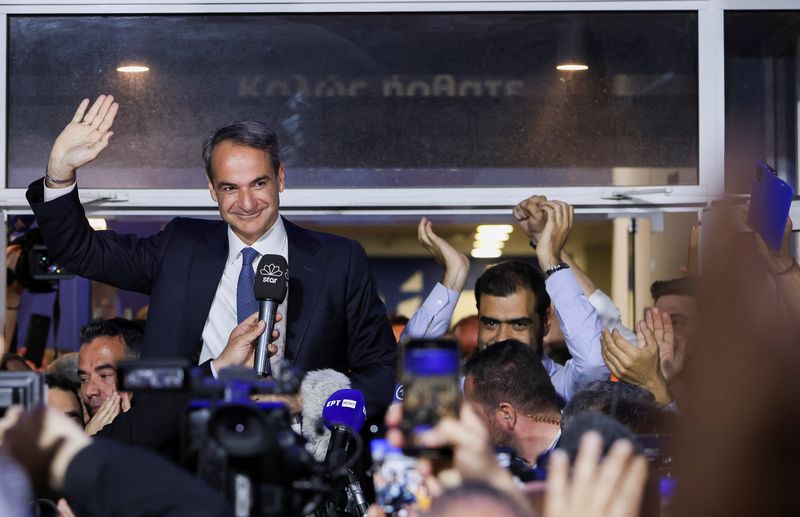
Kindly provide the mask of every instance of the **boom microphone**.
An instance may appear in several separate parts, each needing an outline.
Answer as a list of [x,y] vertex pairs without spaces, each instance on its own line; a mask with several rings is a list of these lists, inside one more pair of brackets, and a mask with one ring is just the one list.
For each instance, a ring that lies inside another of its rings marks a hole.
[[316,425],[321,421],[324,408],[330,396],[339,390],[350,388],[351,384],[350,379],[341,372],[331,369],[323,369],[308,372],[301,383],[300,394],[303,401],[302,406],[302,434],[308,441],[307,448],[319,462],[324,460],[328,446],[331,432],[325,427]]
[[259,262],[255,276],[254,295],[259,304],[258,320],[266,322],[266,330],[259,337],[257,341],[254,365],[257,375],[263,377],[271,375],[268,346],[270,342],[275,323],[275,317],[278,307],[286,298],[288,279],[288,265],[285,258],[279,255],[270,254],[262,257]]

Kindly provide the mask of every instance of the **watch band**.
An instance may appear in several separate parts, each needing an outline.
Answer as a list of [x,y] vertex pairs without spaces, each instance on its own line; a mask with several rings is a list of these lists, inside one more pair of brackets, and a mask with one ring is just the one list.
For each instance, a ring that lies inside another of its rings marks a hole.
[[568,269],[569,265],[563,262],[561,262],[549,268],[544,272],[545,278],[548,278],[557,272],[564,269]]
[[55,178],[50,175],[49,176],[49,171],[46,171],[45,174],[47,180],[56,185],[64,185],[71,184],[75,182],[75,177],[69,178],[70,179],[60,180]]

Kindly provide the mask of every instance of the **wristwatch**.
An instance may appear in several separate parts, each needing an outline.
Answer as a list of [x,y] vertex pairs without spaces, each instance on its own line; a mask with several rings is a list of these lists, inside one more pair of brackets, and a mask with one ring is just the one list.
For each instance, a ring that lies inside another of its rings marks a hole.
[[547,278],[548,278],[558,271],[569,268],[569,265],[563,262],[561,262],[545,270],[544,274],[546,279]]

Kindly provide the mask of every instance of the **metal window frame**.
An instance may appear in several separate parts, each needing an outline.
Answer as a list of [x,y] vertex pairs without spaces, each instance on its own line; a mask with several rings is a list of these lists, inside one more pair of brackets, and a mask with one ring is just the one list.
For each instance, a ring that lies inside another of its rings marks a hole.
[[[540,193],[572,203],[579,213],[606,213],[610,216],[648,212],[693,209],[706,204],[709,198],[722,193],[724,188],[725,101],[724,94],[724,11],[729,10],[756,10],[799,9],[796,0],[694,0],[580,1],[554,0],[454,2],[428,1],[401,2],[385,0],[345,2],[340,0],[265,2],[245,0],[234,3],[181,0],[162,0],[156,3],[140,0],[115,3],[57,0],[25,0],[17,2],[0,2],[0,53],[7,55],[7,15],[30,14],[101,14],[273,13],[406,12],[568,11],[696,11],[698,15],[698,186],[562,187],[536,189]],[[493,214],[501,212],[531,194],[531,188],[480,188],[306,189],[287,190],[281,196],[281,210],[286,213],[330,215],[421,214]],[[82,200],[91,201],[90,211],[99,215],[158,215],[181,214],[210,215],[216,213],[216,207],[205,189],[81,189]],[[0,208],[9,213],[30,213],[22,189],[0,188]],[[0,186],[6,185],[6,124],[0,124]],[[0,62],[0,84],[7,84],[7,59]],[[6,120],[6,96],[0,98],[0,119]],[[800,214],[800,202],[796,202],[792,214]]]

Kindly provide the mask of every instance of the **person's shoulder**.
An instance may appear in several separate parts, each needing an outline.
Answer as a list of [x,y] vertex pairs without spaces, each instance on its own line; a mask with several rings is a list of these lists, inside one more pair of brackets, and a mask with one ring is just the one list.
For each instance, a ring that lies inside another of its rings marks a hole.
[[284,225],[289,239],[315,245],[327,251],[336,250],[342,250],[354,246],[360,248],[360,244],[355,240],[342,236],[331,233],[312,230],[298,225],[284,218]]
[[217,231],[224,232],[226,225],[223,221],[181,217],[176,217],[169,221],[164,228],[164,232],[176,236],[189,239],[197,239],[204,238],[210,231]]

